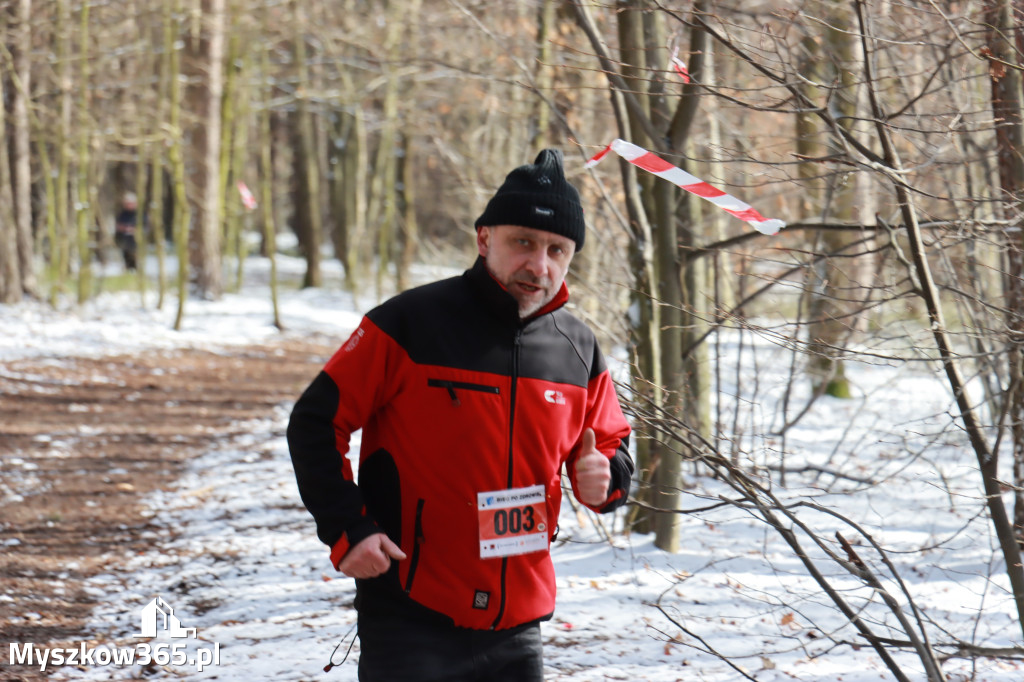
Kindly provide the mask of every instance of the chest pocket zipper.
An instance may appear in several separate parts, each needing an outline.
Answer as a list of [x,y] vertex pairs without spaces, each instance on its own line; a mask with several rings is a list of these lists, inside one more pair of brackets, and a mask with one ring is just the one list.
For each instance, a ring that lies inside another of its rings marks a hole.
[[446,389],[452,401],[456,406],[462,404],[455,389],[487,393],[496,395],[500,393],[500,388],[496,386],[438,379],[428,379],[428,386],[442,388]]

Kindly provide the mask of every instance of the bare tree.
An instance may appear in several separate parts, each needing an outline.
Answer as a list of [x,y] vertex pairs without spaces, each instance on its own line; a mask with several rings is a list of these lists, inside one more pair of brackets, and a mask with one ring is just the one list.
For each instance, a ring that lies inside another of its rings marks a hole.
[[[940,295],[933,278],[918,219],[916,203],[908,190],[898,178],[905,168],[891,134],[883,123],[889,115],[874,88],[870,86],[869,91],[876,130],[882,143],[884,168],[887,178],[892,182],[906,230],[919,294],[927,307],[931,331],[965,428],[977,459],[985,493],[986,505],[1006,563],[1006,570],[1017,609],[1019,624],[1024,633],[1024,566],[1020,549],[1004,506],[999,483],[998,458],[992,450],[980,421],[977,409],[971,404],[957,354],[950,339],[949,330],[942,308]],[[857,14],[864,42],[871,46],[875,37],[863,5],[858,1]],[[865,62],[866,81],[873,87],[875,67],[870,56]]]
[[13,73],[16,77],[17,85],[12,90],[11,103],[12,121],[12,139],[13,205],[16,223],[18,256],[22,290],[28,294],[37,294],[34,251],[31,186],[32,179],[31,156],[31,137],[29,113],[31,94],[31,38],[30,21],[32,13],[32,0],[18,0],[13,9],[15,23],[12,32]]
[[[264,107],[259,113],[260,147],[260,164],[262,171],[259,193],[264,242],[268,246],[267,253],[270,263],[270,279],[269,284],[272,306],[273,323],[277,329],[283,329],[278,298],[278,279],[276,251],[277,228],[274,209],[273,182],[272,136],[271,113],[268,107]],[[260,53],[260,65],[264,74],[269,73],[269,50],[265,48]],[[269,101],[271,89],[266,85],[262,90],[264,99]],[[269,26],[271,15],[267,10],[262,18]]]
[[58,122],[56,178],[54,192],[51,198],[54,213],[53,228],[50,235],[51,245],[50,257],[55,283],[51,291],[51,302],[56,302],[57,296],[63,292],[70,271],[72,255],[72,224],[70,220],[71,203],[70,198],[70,170],[73,155],[71,150],[73,105],[72,46],[72,16],[68,0],[57,0],[54,42],[59,93],[59,118]]
[[[189,239],[192,220],[192,212],[186,191],[186,169],[183,137],[184,127],[182,116],[181,52],[176,39],[166,46],[169,51],[169,100],[168,123],[170,129],[171,141],[168,153],[168,160],[174,197],[174,217],[173,234],[176,254],[178,262],[177,285],[178,303],[174,326],[177,331],[182,328],[186,306],[189,275]],[[181,0],[173,0],[173,4],[169,3],[165,15],[165,21],[171,21],[180,14]],[[166,36],[173,37],[177,32],[171,31]]]
[[[699,207],[670,183],[651,183],[648,179],[647,192],[630,202],[633,261],[638,264],[638,293],[656,304],[643,303],[638,321],[638,346],[651,354],[647,371],[657,373],[655,394],[672,414],[685,414],[699,433],[709,434],[707,406],[707,367],[702,361],[702,351],[692,342],[701,336],[704,315],[698,310],[697,282],[701,279],[697,267],[683,269],[680,251],[697,243]],[[663,66],[668,56],[660,52],[666,43],[665,13],[651,12],[651,4],[641,0],[624,4],[618,15],[622,60],[626,64],[642,62],[623,73],[604,44],[587,3],[575,4],[578,20],[611,83],[621,138],[641,132],[660,153],[680,156],[678,163],[686,170],[687,140],[697,112],[696,91],[687,83],[673,108],[669,101]],[[658,508],[674,509],[678,503],[680,468],[678,458],[657,449],[650,456],[650,463],[641,461],[641,469],[649,471],[652,494]],[[671,552],[679,549],[675,515],[667,514],[655,518],[656,545]],[[700,79],[703,33],[696,28],[691,35],[691,78]],[[653,378],[650,374],[635,377],[640,391]],[[622,180],[629,186],[634,183],[633,170],[626,168]],[[646,78],[646,91],[639,89],[641,72]],[[694,12],[705,11],[705,3],[697,2]],[[645,338],[652,330],[657,339]]]
[[[990,27],[985,54],[990,61],[989,73],[991,84],[992,111],[1000,124],[996,130],[998,169],[1006,216],[1014,227],[1003,231],[1007,264],[1004,286],[1007,306],[1007,365],[1009,373],[1005,405],[1011,436],[1015,491],[1014,525],[1019,545],[1024,545],[1024,237],[1021,233],[1021,202],[1024,197],[1024,80],[1021,75],[1024,61],[1021,57],[1024,41],[1021,6],[1011,0],[998,0],[986,6],[986,24]],[[991,457],[998,462],[998,452],[992,452]]]
[[[858,271],[863,260],[844,258],[841,265],[826,257],[810,270],[808,344],[809,357],[808,370],[815,393],[847,398],[852,394],[845,373],[841,353],[862,321],[853,312],[858,309],[857,292],[867,290],[858,283]],[[819,43],[810,47],[814,40],[801,42],[821,54],[811,57],[813,65],[818,67],[804,83],[804,93],[814,89],[822,90],[819,96],[807,100],[831,108],[838,124],[848,131],[852,131],[858,118],[859,87],[857,81],[859,49],[854,37],[846,29],[852,22],[852,10],[844,0],[826,0],[818,5],[809,5],[823,24]],[[828,173],[823,195],[819,195],[821,219],[850,224],[857,224],[858,179],[861,174],[849,167]],[[819,243],[815,250],[831,254],[844,253],[849,245],[861,238],[854,232],[822,231],[813,236]],[[842,139],[834,137],[824,150],[824,155],[842,151]],[[799,118],[812,125],[805,114]]]
[[[0,303],[15,303],[21,300],[23,290],[21,284],[20,264],[18,256],[16,224],[15,220],[12,184],[12,176],[9,157],[6,153],[0,153]],[[0,104],[0,140],[7,140],[7,123],[6,106]],[[7,35],[5,16],[0,13],[0,43],[5,43]],[[4,92],[9,86],[5,78],[0,78],[0,103],[5,101]]]
[[79,303],[83,303],[91,297],[93,285],[92,266],[94,255],[92,240],[92,224],[96,207],[92,204],[90,191],[94,180],[90,175],[92,165],[90,152],[93,129],[89,101],[90,89],[88,85],[91,73],[89,56],[92,45],[90,30],[90,5],[84,2],[79,11],[79,47],[77,65],[78,93],[76,131],[74,204],[75,228],[78,263],[77,298]]
[[295,227],[307,264],[303,282],[305,287],[317,287],[322,285],[321,262],[321,251],[323,239],[323,219],[320,207],[320,173],[315,135],[314,112],[312,106],[312,85],[310,61],[307,57],[307,12],[302,8],[306,3],[296,1],[293,5],[295,63],[297,71],[296,106],[292,115],[295,140],[293,160],[296,180],[295,191]]
[[223,63],[225,48],[225,0],[201,0],[197,34],[191,36],[188,61],[191,84],[189,95],[189,108],[195,119],[188,131],[191,138],[190,158],[195,170],[187,175],[192,179],[190,197],[195,216],[194,235],[190,256],[192,264],[196,271],[196,285],[201,295],[217,299],[223,291],[221,214],[222,188],[220,183],[221,109],[224,82]]

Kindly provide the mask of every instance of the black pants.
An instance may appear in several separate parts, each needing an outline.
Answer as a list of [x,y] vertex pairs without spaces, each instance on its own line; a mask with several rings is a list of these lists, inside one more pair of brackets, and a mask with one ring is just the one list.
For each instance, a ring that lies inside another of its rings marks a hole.
[[122,253],[126,268],[129,270],[135,270],[137,266],[136,258],[137,246],[134,234],[120,233],[115,233],[115,243],[120,249]]
[[414,620],[391,614],[374,614],[369,617],[359,614],[360,657],[358,667],[358,679],[364,682],[543,682],[542,644],[539,623],[509,630],[482,631],[457,628]]

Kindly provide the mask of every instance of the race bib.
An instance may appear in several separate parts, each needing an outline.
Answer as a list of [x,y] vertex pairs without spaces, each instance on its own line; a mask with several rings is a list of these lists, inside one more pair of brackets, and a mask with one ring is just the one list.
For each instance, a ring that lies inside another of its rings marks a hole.
[[478,493],[480,555],[481,559],[511,556],[548,550],[548,523],[545,488],[542,484],[529,487]]

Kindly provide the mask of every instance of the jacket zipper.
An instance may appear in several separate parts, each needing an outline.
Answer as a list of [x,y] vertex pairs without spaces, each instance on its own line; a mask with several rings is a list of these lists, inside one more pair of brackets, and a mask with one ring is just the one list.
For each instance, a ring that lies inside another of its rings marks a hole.
[[[518,378],[522,328],[517,326],[513,342],[513,346],[510,397],[509,426],[509,442],[507,480],[506,487],[510,489],[513,485],[514,463],[514,448],[513,437],[514,431],[516,391]],[[506,580],[509,557],[502,557],[499,606],[497,615],[491,626],[492,630],[496,629],[503,617],[507,599]]]
[[408,572],[404,589],[407,595],[411,590],[419,559],[421,546],[424,539],[422,521],[422,515],[425,499],[418,499],[414,525],[414,544]]
[[469,390],[494,394],[500,394],[500,388],[496,386],[490,386],[481,384],[435,379],[428,379],[428,386],[433,387],[446,388],[452,401],[456,406],[461,404],[455,389]]

